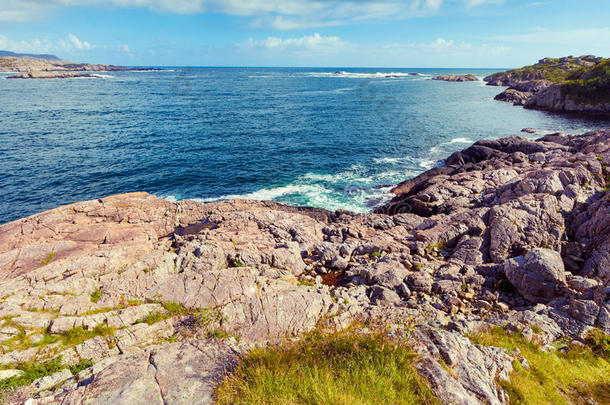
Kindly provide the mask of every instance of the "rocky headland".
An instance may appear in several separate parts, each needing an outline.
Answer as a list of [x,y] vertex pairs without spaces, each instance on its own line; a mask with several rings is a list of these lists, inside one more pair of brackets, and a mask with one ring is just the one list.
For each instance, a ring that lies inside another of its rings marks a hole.
[[26,56],[22,57],[7,56],[5,57],[0,57],[0,72],[19,72],[9,77],[11,79],[37,79],[60,78],[87,77],[96,77],[89,72],[105,72],[122,71],[145,70],[160,70],[155,68],[139,68],[100,64],[78,63],[57,59],[48,59],[37,57]]
[[98,76],[89,73],[70,71],[31,71],[31,70],[24,73],[19,73],[6,77],[9,79],[46,79],[69,78],[93,78]]
[[518,69],[493,74],[484,78],[488,85],[510,87],[495,97],[496,100],[509,102],[529,108],[561,112],[595,114],[605,115],[610,114],[610,60],[588,55],[579,57],[547,58],[542,59],[536,64]]
[[479,78],[473,74],[459,75],[447,74],[449,75],[441,75],[433,77],[432,80],[444,81],[453,82],[462,82],[475,81],[479,81]]
[[[26,383],[4,394],[9,403],[34,398],[29,404],[128,403],[138,402],[168,404],[213,403],[215,385],[254,347],[297,336],[317,328],[336,330],[355,324],[383,330],[407,342],[417,354],[416,368],[442,402],[457,404],[508,404],[512,394],[505,384],[529,367],[527,355],[476,340],[477,334],[499,329],[516,335],[541,351],[559,351],[585,344],[591,331],[610,333],[610,129],[579,135],[552,134],[533,141],[519,136],[480,142],[449,157],[444,164],[396,186],[394,200],[370,214],[292,207],[270,202],[238,200],[204,204],[192,201],[171,202],[145,193],[125,194],[71,204],[0,226],[0,326],[2,375]],[[28,364],[52,364],[56,367],[37,380],[21,380]]]

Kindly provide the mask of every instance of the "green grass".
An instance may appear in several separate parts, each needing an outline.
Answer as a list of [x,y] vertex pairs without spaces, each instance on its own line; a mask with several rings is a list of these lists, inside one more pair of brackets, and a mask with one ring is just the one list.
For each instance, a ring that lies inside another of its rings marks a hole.
[[75,365],[69,367],[70,370],[73,375],[77,375],[82,371],[94,365],[93,361],[89,360],[90,359],[86,359],[84,360],[83,360],[79,363]]
[[379,335],[361,336],[347,332],[334,334],[325,334],[314,332],[305,336],[298,342],[276,347],[254,349],[217,388],[215,394],[218,404],[371,404],[435,404],[439,403],[413,368],[414,355],[406,345],[392,342]]
[[304,280],[298,280],[297,285],[302,286],[307,286],[311,287],[315,286],[315,282],[310,280],[306,280],[302,279]]
[[56,373],[66,368],[62,363],[61,357],[41,363],[29,362],[18,363],[12,366],[13,369],[23,370],[24,374],[20,376],[16,376],[6,379],[0,381],[0,391],[6,391],[30,384],[37,379]]
[[97,326],[93,330],[88,330],[80,326],[67,330],[60,335],[63,344],[67,346],[75,346],[87,340],[98,336],[102,336],[106,337],[114,335],[114,328],[102,324]]
[[99,301],[102,295],[102,291],[103,290],[99,289],[92,293],[90,298],[91,302],[96,303]]
[[585,102],[589,101],[593,102],[597,101],[606,102],[610,102],[610,59],[607,59],[590,68],[583,68],[572,74],[568,77],[566,83],[562,85],[562,92],[570,96],[574,99]]
[[151,325],[175,316],[188,316],[190,323],[195,327],[203,328],[209,326],[215,321],[221,321],[222,315],[217,309],[203,308],[185,308],[182,304],[175,302],[161,302],[161,304],[166,311],[167,312],[159,312],[151,313],[139,321]]
[[86,359],[75,365],[71,366],[64,365],[60,356],[53,359],[41,363],[33,362],[24,362],[2,366],[2,369],[17,369],[23,371],[23,375],[11,377],[11,378],[0,380],[0,394],[17,388],[28,385],[40,378],[51,375],[68,368],[74,376],[81,371],[93,365],[91,360]]
[[547,63],[538,63],[517,69],[510,70],[506,72],[497,73],[490,76],[502,76],[505,74],[510,74],[514,79],[523,80],[534,78],[534,80],[538,80],[545,79],[555,83],[559,83],[567,80],[575,74],[584,70],[590,69],[590,67],[584,67],[576,63],[576,58],[571,58],[567,65],[561,62],[559,58],[546,58]]
[[605,351],[610,338],[598,331],[591,339],[598,344],[591,344],[584,347],[572,346],[564,353],[560,351],[550,352],[542,352],[538,345],[522,338],[518,333],[513,334],[506,332],[502,327],[495,327],[488,333],[471,336],[472,343],[503,347],[510,351],[518,348],[522,356],[526,358],[530,366],[529,370],[525,369],[519,364],[510,376],[510,381],[500,381],[500,385],[506,390],[509,395],[511,405],[524,404],[539,405],[550,404],[554,405],[590,403],[609,404],[610,398],[610,358]]
[[45,259],[40,262],[39,267],[42,267],[49,264],[53,259],[55,256],[55,252],[50,252]]
[[375,251],[371,253],[369,254],[371,255],[369,255],[371,259],[376,258],[380,258],[382,255],[383,254],[379,251]]

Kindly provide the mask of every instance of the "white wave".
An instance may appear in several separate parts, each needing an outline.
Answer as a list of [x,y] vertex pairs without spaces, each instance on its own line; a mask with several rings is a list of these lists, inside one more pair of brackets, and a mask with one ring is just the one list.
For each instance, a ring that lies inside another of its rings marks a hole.
[[110,79],[115,78],[115,76],[104,74],[91,74],[90,76],[92,77],[106,79]]
[[204,202],[210,202],[223,200],[238,199],[267,200],[271,200],[288,195],[301,194],[309,195],[323,193],[330,193],[331,191],[319,185],[305,185],[289,184],[289,185],[278,187],[268,189],[264,188],[251,193],[243,194],[224,195],[219,197],[196,199],[193,200]]
[[463,137],[465,138],[463,138],[457,137],[459,138],[455,138],[448,142],[447,143],[447,144],[458,143],[473,143],[474,141],[469,138]]
[[465,144],[471,144],[475,142],[472,139],[464,137],[458,137],[446,142],[440,144],[431,148],[430,151],[431,154],[436,154],[444,150],[445,148],[443,147],[450,145],[458,143]]
[[163,196],[158,196],[161,198],[171,202],[178,202],[179,200],[176,196],[172,195],[161,195]]
[[390,72],[362,73],[340,71],[336,72],[311,72],[305,73],[309,76],[314,77],[330,77],[353,78],[370,78],[393,79],[401,79],[407,77],[421,76],[424,74],[418,73]]
[[405,172],[396,173],[402,176],[409,175],[415,175],[423,170],[427,170],[435,165],[437,161],[428,157],[419,158],[407,156],[404,157],[398,157],[390,158],[392,157],[376,158],[373,159],[375,163],[381,163],[399,165],[402,167],[407,165],[408,169],[405,174]]
[[404,161],[404,158],[397,157],[395,158],[385,157],[383,158],[375,158],[373,159],[375,163],[398,163]]

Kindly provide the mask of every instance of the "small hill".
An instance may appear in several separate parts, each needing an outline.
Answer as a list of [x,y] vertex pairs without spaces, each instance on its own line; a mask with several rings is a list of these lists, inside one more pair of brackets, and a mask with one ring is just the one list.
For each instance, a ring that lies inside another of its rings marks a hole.
[[42,59],[55,61],[59,61],[62,60],[58,57],[54,55],[50,54],[27,54],[11,52],[11,51],[0,50],[0,57],[8,57],[23,58]]
[[505,101],[531,108],[542,109],[560,112],[568,112],[602,114],[606,115],[610,114],[610,59],[587,55],[578,57],[571,56],[559,58],[546,58],[539,60],[536,64],[490,75],[484,78],[488,85],[499,86],[510,86],[507,90],[496,96],[496,100]]

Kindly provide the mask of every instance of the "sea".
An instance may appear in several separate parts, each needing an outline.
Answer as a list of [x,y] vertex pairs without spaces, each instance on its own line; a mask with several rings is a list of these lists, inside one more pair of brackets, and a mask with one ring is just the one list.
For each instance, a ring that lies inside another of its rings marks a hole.
[[[158,71],[103,72],[94,78],[31,80],[7,80],[8,74],[0,74],[0,224],[65,204],[126,192],[145,191],[172,201],[187,199],[208,202],[237,198],[278,201],[286,204],[368,212],[389,199],[391,187],[441,163],[447,156],[480,140],[516,135],[535,138],[554,131],[574,134],[610,126],[610,119],[565,115],[529,110],[492,100],[504,88],[485,86],[483,81],[456,83],[430,80],[434,75],[472,73],[481,78],[500,69],[489,69],[207,68],[176,67]],[[533,136],[520,132],[527,127],[537,130]]]

